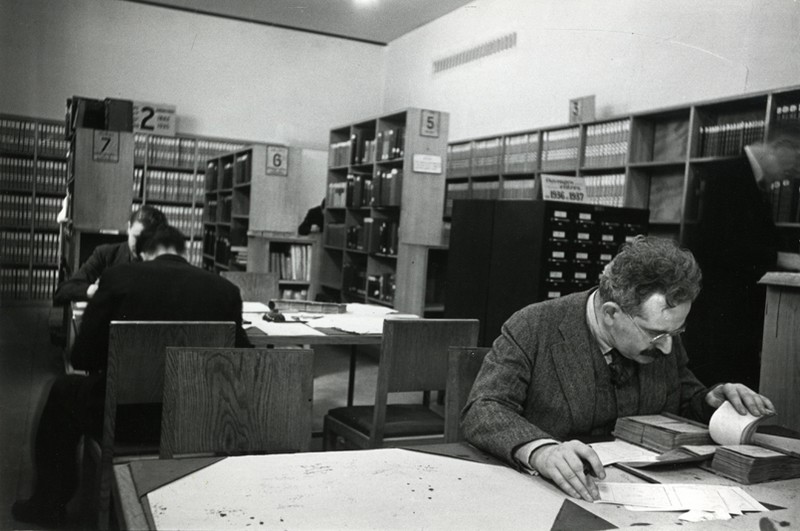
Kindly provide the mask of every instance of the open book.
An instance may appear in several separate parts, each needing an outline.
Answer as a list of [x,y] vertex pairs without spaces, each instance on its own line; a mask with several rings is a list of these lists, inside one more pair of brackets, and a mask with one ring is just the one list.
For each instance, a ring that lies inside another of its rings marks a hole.
[[[669,414],[626,417],[618,419],[614,432],[617,438],[655,451],[650,455],[630,454],[629,458],[617,455],[614,461],[638,468],[695,461],[702,461],[712,458],[711,469],[719,474],[744,483],[800,477],[800,440],[764,434],[755,433],[757,426],[772,415],[757,417],[749,414],[741,415],[726,401],[713,415],[708,427],[702,424]],[[608,453],[609,448],[594,448],[602,458]]]

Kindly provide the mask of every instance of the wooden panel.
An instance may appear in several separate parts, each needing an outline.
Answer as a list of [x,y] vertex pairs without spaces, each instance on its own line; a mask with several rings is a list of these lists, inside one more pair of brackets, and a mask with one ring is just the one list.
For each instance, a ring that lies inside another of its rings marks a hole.
[[800,400],[797,395],[800,384],[800,289],[781,286],[768,286],[762,347],[761,370],[759,392],[770,398],[774,404],[777,412],[777,421],[783,426],[800,432]]
[[235,338],[235,325],[231,322],[172,322],[112,321],[110,332],[108,372],[109,388],[113,377],[116,394],[117,405],[132,403],[160,403],[162,398],[165,351],[167,346],[233,346]]
[[478,321],[467,319],[462,320],[440,319],[385,319],[384,324],[384,332],[378,378],[387,382],[386,392],[395,392],[435,390],[444,389],[446,385],[447,363],[447,351],[450,346],[475,346],[478,338]]
[[474,348],[450,347],[448,354],[448,369],[445,402],[445,443],[457,442],[463,439],[460,428],[460,413],[465,405],[475,379],[490,348]]
[[253,272],[229,272],[223,271],[219,274],[238,287],[243,301],[260,302],[267,304],[270,300],[279,298],[278,273],[263,272],[259,273]]
[[294,452],[308,450],[310,444],[313,373],[313,354],[312,350],[250,349],[218,349],[168,348],[165,375],[164,409],[162,419],[161,457],[170,457],[174,454],[209,452],[229,454],[241,454],[265,452]]
[[133,171],[134,141],[132,133],[119,132],[119,158],[118,162],[94,161],[93,157],[94,129],[77,129],[75,143],[75,176],[72,217],[75,229],[88,231],[109,230],[125,231],[133,198],[132,181]]
[[422,286],[424,289],[398,289],[395,294],[394,307],[400,312],[423,316],[425,303],[425,289],[427,274],[427,258],[429,246],[401,244],[397,262],[397,277],[402,278],[405,286]]

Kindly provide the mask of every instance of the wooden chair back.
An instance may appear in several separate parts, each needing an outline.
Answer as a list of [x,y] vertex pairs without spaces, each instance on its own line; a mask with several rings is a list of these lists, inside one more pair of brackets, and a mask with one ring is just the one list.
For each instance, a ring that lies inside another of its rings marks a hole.
[[224,271],[219,274],[238,287],[243,301],[261,302],[267,304],[270,300],[279,298],[279,277],[277,273],[269,272],[256,272]]
[[110,327],[103,428],[98,485],[98,528],[105,529],[109,524],[110,495],[113,461],[115,453],[115,437],[118,405],[161,404],[163,395],[165,358],[167,346],[210,346],[233,347],[235,343],[235,322],[147,321],[112,321]]
[[448,369],[445,399],[445,443],[451,443],[463,440],[463,436],[460,429],[460,413],[465,405],[475,379],[486,355],[491,349],[487,347],[459,347],[451,346],[448,350]]
[[379,363],[372,434],[373,447],[377,447],[382,440],[388,394],[398,392],[429,391],[443,390],[446,388],[448,365],[446,353],[450,346],[465,346],[476,345],[480,322],[476,319],[423,319],[387,318],[384,322],[382,343]]
[[212,453],[229,455],[307,451],[310,447],[313,382],[313,350],[294,349],[171,348],[167,348],[160,450],[160,458],[170,458],[177,454]]

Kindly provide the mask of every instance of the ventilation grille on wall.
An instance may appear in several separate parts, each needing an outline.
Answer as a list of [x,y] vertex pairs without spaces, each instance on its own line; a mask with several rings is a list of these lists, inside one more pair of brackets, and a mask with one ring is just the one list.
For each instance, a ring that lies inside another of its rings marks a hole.
[[513,32],[498,38],[493,39],[484,43],[433,62],[433,72],[437,73],[445,71],[471,62],[496,53],[510,49],[515,47],[517,42],[517,33]]

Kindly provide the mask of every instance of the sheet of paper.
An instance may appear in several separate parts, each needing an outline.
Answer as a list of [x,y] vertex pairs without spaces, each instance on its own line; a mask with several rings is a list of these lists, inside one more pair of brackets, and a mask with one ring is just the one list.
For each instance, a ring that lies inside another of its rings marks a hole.
[[725,511],[731,514],[740,514],[745,511],[766,511],[767,509],[740,488],[717,485],[697,484],[652,484],[600,482],[598,486],[601,498],[595,503],[611,503],[629,506],[648,507],[657,510],[697,510],[714,512]]
[[296,322],[292,323],[280,323],[265,321],[262,319],[255,319],[250,326],[255,327],[262,331],[269,336],[306,336],[317,335],[321,336],[325,333],[310,327],[303,323]]
[[356,334],[381,334],[383,331],[383,325],[384,319],[417,318],[414,315],[393,313],[381,315],[359,314],[343,313],[345,314],[329,314],[314,320],[308,322],[308,325],[317,328],[334,328],[339,330]]
[[267,305],[260,302],[244,301],[243,306],[242,313],[257,313],[259,312],[264,313],[270,311]]
[[602,464],[606,466],[619,462],[627,462],[634,461],[638,462],[645,461],[655,461],[658,453],[621,440],[616,440],[607,442],[593,443],[589,445],[597,454]]
[[393,308],[383,306],[359,303],[348,303],[346,306],[346,313],[350,314],[382,316],[397,312]]

